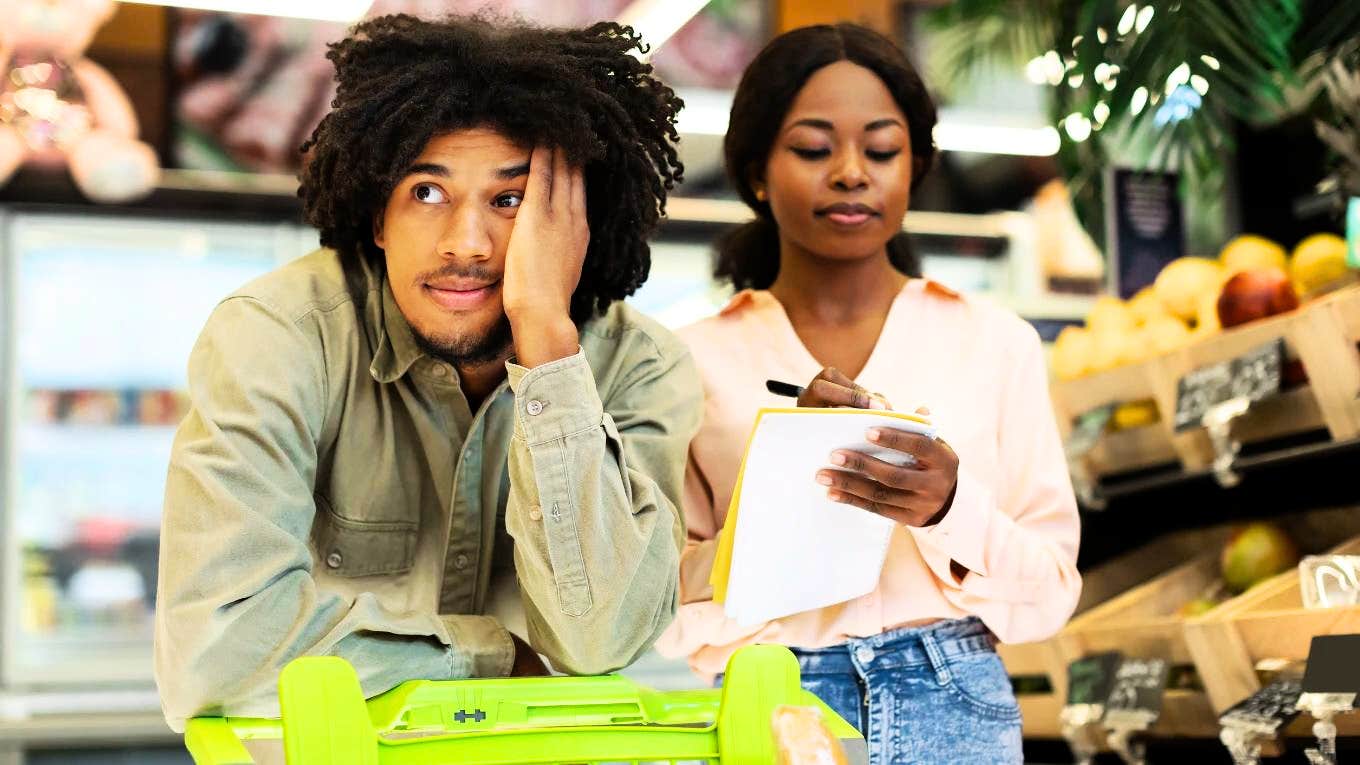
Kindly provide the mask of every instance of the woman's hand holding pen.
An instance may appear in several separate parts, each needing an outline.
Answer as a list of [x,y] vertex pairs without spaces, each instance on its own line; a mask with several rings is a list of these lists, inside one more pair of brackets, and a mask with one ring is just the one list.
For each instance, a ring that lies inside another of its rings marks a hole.
[[843,407],[880,410],[890,410],[891,406],[884,397],[869,392],[834,367],[826,367],[806,387],[799,389],[797,396],[797,406],[802,407],[820,408],[825,407]]
[[[853,449],[838,449],[829,456],[833,467],[819,471],[815,479],[826,488],[830,500],[879,514],[906,525],[920,527],[934,525],[944,518],[952,503],[957,484],[959,457],[945,441],[894,428],[878,427],[867,432],[866,438],[877,446],[906,455],[905,465],[897,465]],[[770,380],[766,387],[775,394],[796,396],[800,407],[842,407],[890,411],[891,406],[882,395],[871,393],[834,368],[825,368],[804,388]],[[929,415],[928,409],[919,408],[916,414]]]

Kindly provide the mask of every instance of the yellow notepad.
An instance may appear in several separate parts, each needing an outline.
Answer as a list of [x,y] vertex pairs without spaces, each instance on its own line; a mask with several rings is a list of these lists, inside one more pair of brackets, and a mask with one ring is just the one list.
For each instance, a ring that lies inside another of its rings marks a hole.
[[[827,500],[825,488],[814,481],[818,467],[830,467],[828,458],[833,449],[852,448],[892,461],[900,461],[900,454],[869,443],[865,432],[872,427],[896,428],[935,437],[935,430],[927,418],[913,414],[856,409],[764,408],[758,412],[745,452],[715,556],[711,580],[715,601],[724,604],[730,617],[749,624],[852,599],[873,590],[882,567],[893,523],[889,519]],[[745,554],[737,568],[747,574],[736,604],[731,601],[734,558]],[[797,587],[778,587],[781,576],[790,579],[801,573]],[[743,507],[757,514],[756,520],[742,524],[740,517]],[[762,538],[738,541],[743,529]],[[815,567],[818,576],[807,577],[809,567]]]

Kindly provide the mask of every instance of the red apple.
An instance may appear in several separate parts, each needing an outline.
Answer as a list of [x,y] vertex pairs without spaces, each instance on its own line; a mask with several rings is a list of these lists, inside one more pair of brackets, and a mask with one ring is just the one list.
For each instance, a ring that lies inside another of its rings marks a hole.
[[1287,312],[1298,307],[1299,301],[1287,275],[1282,269],[1267,267],[1240,272],[1229,279],[1222,288],[1217,304],[1217,313],[1222,327],[1227,328],[1243,324],[1258,319]]

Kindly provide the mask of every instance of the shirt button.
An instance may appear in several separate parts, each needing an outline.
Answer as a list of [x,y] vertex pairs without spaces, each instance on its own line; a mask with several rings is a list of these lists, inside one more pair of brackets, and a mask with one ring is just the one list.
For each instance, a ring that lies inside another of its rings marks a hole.
[[855,658],[862,664],[870,664],[875,658],[875,652],[869,645],[860,645],[855,650]]
[[455,561],[455,565],[457,569],[462,569],[466,568],[469,562],[468,556],[461,554],[456,557]]
[[340,567],[343,561],[341,554],[337,551],[329,554],[326,559],[326,563],[328,567],[334,569]]
[[533,507],[529,512],[529,516],[531,520],[536,521],[540,521],[542,518],[542,513],[539,507]]
[[526,408],[527,413],[531,416],[536,416],[542,413],[544,406],[542,402],[536,399],[535,400],[531,400],[527,403]]
[[438,377],[444,378],[448,373],[448,369],[445,364],[439,363],[434,366],[434,374]]

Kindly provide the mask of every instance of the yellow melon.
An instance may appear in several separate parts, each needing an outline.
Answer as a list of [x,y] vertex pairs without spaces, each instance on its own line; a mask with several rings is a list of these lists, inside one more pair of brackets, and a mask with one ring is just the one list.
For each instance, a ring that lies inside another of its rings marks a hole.
[[1091,370],[1091,360],[1094,344],[1089,330],[1078,327],[1067,327],[1060,332],[1053,347],[1052,363],[1055,376],[1061,380],[1071,380],[1082,376]]
[[1153,424],[1159,421],[1160,417],[1156,404],[1152,399],[1125,403],[1116,407],[1113,413],[1111,423],[1112,427],[1117,430],[1124,430]]
[[1127,304],[1129,311],[1133,316],[1135,322],[1140,326],[1144,325],[1153,319],[1166,313],[1157,296],[1154,287],[1150,285],[1141,290],[1132,297]]
[[1230,240],[1221,251],[1219,258],[1222,265],[1229,276],[1238,272],[1260,268],[1273,267],[1284,269],[1286,265],[1287,254],[1284,248],[1272,240],[1256,235],[1245,234]]
[[1344,282],[1348,276],[1346,262],[1346,241],[1340,237],[1329,233],[1319,233],[1306,238],[1296,246],[1289,267],[1290,278],[1300,299],[1319,294]]
[[1194,329],[1196,337],[1208,336],[1218,333],[1222,329],[1218,314],[1217,307],[1220,293],[1216,291],[1203,294],[1197,313]]
[[1178,349],[1188,343],[1192,338],[1191,332],[1188,326],[1181,320],[1169,316],[1156,319],[1145,328],[1142,338],[1147,347],[1149,356],[1162,355]]
[[1106,330],[1091,332],[1092,348],[1090,359],[1091,371],[1098,372],[1114,368],[1123,364],[1130,353],[1129,347],[1133,344],[1134,332],[1122,330]]
[[1110,295],[1104,295],[1098,298],[1086,320],[1086,325],[1088,329],[1097,334],[1116,332],[1130,332],[1136,327],[1136,321],[1128,305],[1118,298]]
[[1154,286],[1158,298],[1166,312],[1185,321],[1194,321],[1204,295],[1211,292],[1216,295],[1224,279],[1224,270],[1216,261],[1198,257],[1182,257],[1168,264],[1157,277]]

